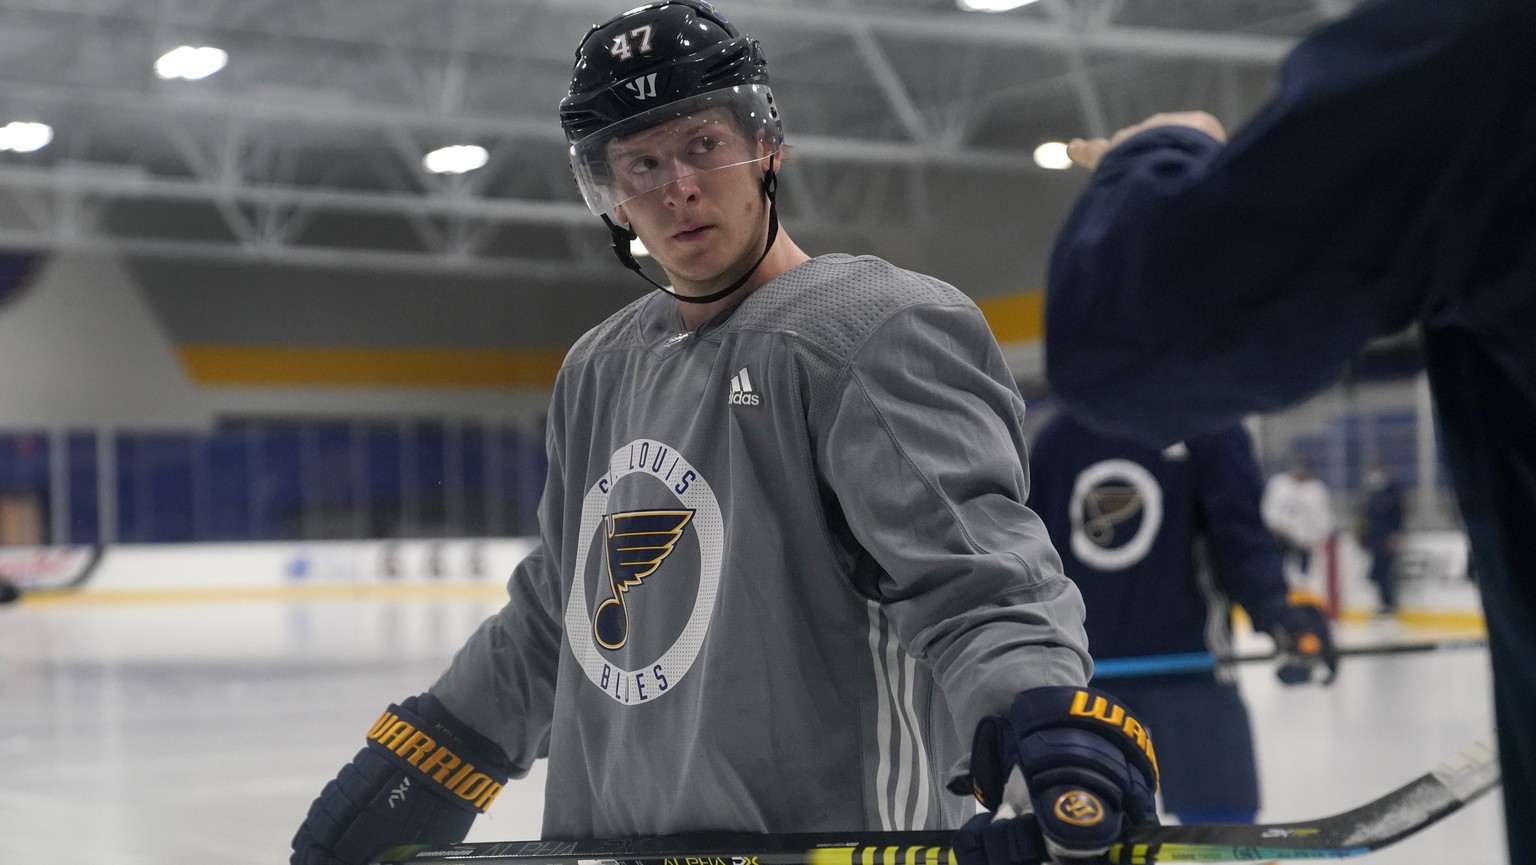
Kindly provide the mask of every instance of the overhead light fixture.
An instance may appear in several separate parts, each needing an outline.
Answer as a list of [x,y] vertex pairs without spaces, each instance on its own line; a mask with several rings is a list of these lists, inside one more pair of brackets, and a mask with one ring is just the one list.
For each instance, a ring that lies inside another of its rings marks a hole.
[[180,79],[189,81],[204,79],[221,70],[227,64],[228,56],[224,50],[212,47],[196,47],[183,45],[172,50],[161,56],[155,63],[155,72],[160,78],[168,80]]
[[488,162],[488,151],[479,145],[450,145],[427,153],[423,158],[423,165],[427,171],[439,174],[462,174],[482,167]]
[[1067,153],[1067,144],[1060,142],[1047,142],[1038,146],[1033,153],[1034,162],[1041,168],[1056,170],[1062,170],[1070,168],[1073,164]]
[[956,0],[957,7],[962,11],[999,12],[1007,11],[1021,7],[1037,1],[1038,0]]
[[52,127],[44,123],[17,121],[13,121],[0,127],[0,151],[31,152],[38,150],[48,145],[53,137]]
[[630,253],[636,258],[646,257],[650,255],[649,251],[641,240],[637,238],[630,241]]

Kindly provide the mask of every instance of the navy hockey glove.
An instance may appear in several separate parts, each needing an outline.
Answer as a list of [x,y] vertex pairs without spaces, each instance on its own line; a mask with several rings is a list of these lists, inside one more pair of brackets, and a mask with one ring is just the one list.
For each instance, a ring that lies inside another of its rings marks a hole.
[[476,816],[486,810],[512,772],[503,750],[459,721],[428,693],[389,706],[367,735],[367,745],[325,787],[312,806],[292,842],[291,865],[367,865],[390,847],[405,844],[461,842]]
[[1286,685],[1308,683],[1320,678],[1322,685],[1331,684],[1337,675],[1339,656],[1332,639],[1329,623],[1322,607],[1322,600],[1305,592],[1292,591],[1288,606],[1279,612],[1270,631],[1282,660],[1276,675]]
[[973,743],[969,777],[950,784],[951,791],[964,794],[967,780],[974,795],[989,811],[970,820],[955,835],[954,849],[960,865],[1032,865],[1056,858],[1087,858],[1103,854],[1132,825],[1157,825],[1155,795],[1158,785],[1158,770],[1150,735],[1117,698],[1088,687],[1053,686],[1027,690],[1015,698],[1006,717],[988,716],[979,723]]

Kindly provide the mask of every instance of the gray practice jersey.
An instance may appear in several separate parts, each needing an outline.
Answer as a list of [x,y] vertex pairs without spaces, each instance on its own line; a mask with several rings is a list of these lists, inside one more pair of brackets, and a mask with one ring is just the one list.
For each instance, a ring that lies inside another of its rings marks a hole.
[[1022,400],[980,311],[957,289],[874,258],[832,255],[801,264],[761,287],[731,312],[687,334],[672,298],[656,292],[618,312],[575,344],[558,376],[548,422],[549,474],[541,506],[542,544],[512,575],[507,606],[477,631],[432,690],[453,713],[501,745],[521,772],[538,756],[549,756],[544,823],[546,838],[609,837],[715,830],[790,832],[954,827],[973,811],[973,801],[944,792],[941,784],[963,760],[979,717],[1001,711],[1025,687],[1084,683],[1088,665],[1082,603],[1037,518],[1028,508]]

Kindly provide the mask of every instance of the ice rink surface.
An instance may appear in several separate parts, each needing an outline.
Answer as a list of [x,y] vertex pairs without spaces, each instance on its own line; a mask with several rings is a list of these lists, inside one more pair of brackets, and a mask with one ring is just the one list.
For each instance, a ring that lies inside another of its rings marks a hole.
[[[473,627],[500,603],[485,601],[410,601],[79,604],[25,603],[0,609],[0,847],[5,865],[271,865],[287,861],[289,840],[313,797],[362,744],[365,731],[387,704],[426,689]],[[1256,725],[1267,822],[1320,816],[1352,808],[1420,775],[1489,729],[1491,712],[1486,653],[1465,651],[1348,659],[1334,687],[1281,688],[1268,665],[1247,665],[1240,675]],[[1355,862],[1429,865],[1495,865],[1506,862],[1497,791],[1420,834]],[[528,779],[512,783],[470,833],[471,840],[511,840],[538,837],[543,764]],[[1339,627],[1341,644],[1427,639],[1446,635],[1381,621]]]

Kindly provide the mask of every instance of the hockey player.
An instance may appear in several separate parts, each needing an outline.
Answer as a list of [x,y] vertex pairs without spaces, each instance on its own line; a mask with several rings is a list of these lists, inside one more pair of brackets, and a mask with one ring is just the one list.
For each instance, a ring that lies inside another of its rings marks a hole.
[[561,117],[579,187],[626,260],[630,237],[643,239],[670,284],[615,313],[571,348],[554,387],[547,428],[549,470],[540,510],[541,545],[510,576],[508,604],[473,634],[435,685],[385,711],[360,751],[315,801],[293,841],[295,864],[362,863],[394,844],[459,840],[505,782],[548,756],[543,835],[554,838],[637,836],[712,830],[771,832],[957,827],[976,810],[971,799],[942,794],[948,781],[998,807],[1013,776],[1026,780],[1040,818],[978,819],[965,839],[970,861],[1040,861],[1049,848],[1086,855],[1107,847],[1129,823],[1154,820],[1155,761],[1147,731],[1113,699],[1088,689],[1082,604],[1027,499],[1022,401],[980,311],[954,287],[870,257],[805,255],[778,224],[775,196],[783,136],[762,50],[701,0],[669,0],[634,9],[592,29],[582,42]]
[[1295,403],[1331,383],[1366,340],[1419,324],[1448,464],[1476,559],[1488,627],[1510,862],[1536,863],[1536,584],[1536,338],[1536,146],[1536,59],[1528,40],[1536,30],[1536,4],[1525,0],[1373,0],[1304,41],[1288,58],[1274,99],[1224,147],[1222,127],[1206,114],[1160,115],[1105,139],[1069,144],[1074,159],[1097,170],[1058,238],[1051,264],[1047,305],[1048,363],[1056,390],[1078,415],[1099,428],[1164,444],[1223,426],[1243,414]]
[[1362,526],[1361,539],[1371,558],[1369,578],[1378,590],[1380,605],[1377,610],[1378,615],[1396,615],[1398,602],[1396,586],[1395,561],[1402,548],[1404,516],[1402,488],[1385,462],[1378,458],[1372,460],[1365,477],[1365,497],[1361,517]]
[[[1332,679],[1338,665],[1328,623],[1315,597],[1288,591],[1280,551],[1260,519],[1261,478],[1249,437],[1240,424],[1158,450],[1138,442],[1099,435],[1063,412],[1046,424],[1032,444],[1030,507],[1040,516],[1063,559],[1066,572],[1083,593],[1090,646],[1096,659],[1231,651],[1233,600],[1244,606],[1257,630],[1271,633],[1283,655],[1277,676],[1286,684]],[[1184,823],[1252,823],[1260,804],[1257,769],[1247,709],[1228,670],[1098,680],[1094,683],[1124,700],[1157,734],[1163,808]]]
[[1332,533],[1334,520],[1332,498],[1326,485],[1314,474],[1310,460],[1296,455],[1286,471],[1274,474],[1265,485],[1260,507],[1263,523],[1272,533],[1284,552],[1287,578],[1291,585],[1316,593],[1325,590],[1324,568],[1320,566],[1319,548]]

